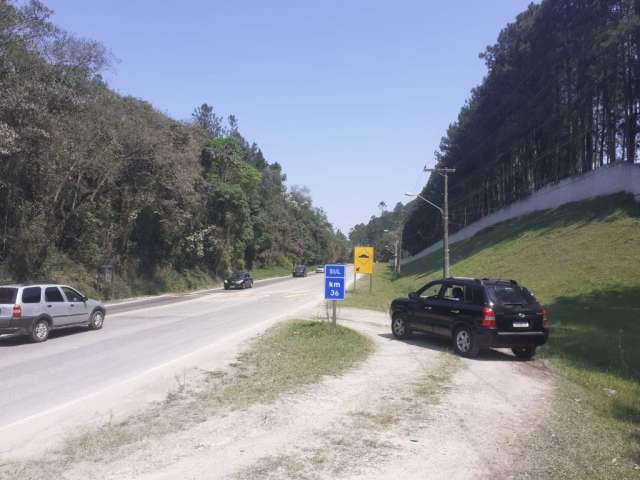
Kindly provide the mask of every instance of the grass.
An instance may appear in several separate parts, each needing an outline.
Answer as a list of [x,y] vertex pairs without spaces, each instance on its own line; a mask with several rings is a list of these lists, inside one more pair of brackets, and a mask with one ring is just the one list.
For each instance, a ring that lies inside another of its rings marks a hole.
[[292,265],[274,265],[276,266],[264,267],[252,270],[251,273],[252,278],[256,280],[260,280],[270,278],[284,276],[288,276],[292,274]]
[[[167,293],[178,293],[216,287],[221,285],[221,280],[205,271],[198,269],[179,271],[169,267],[160,268],[152,276],[146,277],[130,272],[114,273],[112,282],[110,286],[102,289],[97,289],[96,276],[79,263],[68,256],[54,250],[48,257],[46,267],[46,278],[65,284],[72,285],[90,297],[105,300],[113,300]],[[275,265],[251,270],[252,277],[257,280],[290,275],[293,268],[289,265]],[[12,282],[11,276],[5,271],[4,266],[0,263],[0,281]]]
[[319,381],[324,375],[338,375],[366,358],[373,350],[373,344],[369,339],[350,329],[339,326],[333,328],[327,323],[304,321],[291,321],[276,325],[254,340],[228,372],[205,372],[204,378],[194,386],[184,379],[177,378],[178,386],[164,401],[153,404],[142,412],[121,421],[111,422],[66,440],[62,447],[43,458],[9,463],[0,466],[0,479],[22,479],[61,478],[62,473],[75,465],[107,462],[143,447],[148,442],[165,435],[187,429],[225,411],[241,409],[257,403],[272,403],[282,395]]
[[[640,463],[640,262],[640,208],[630,195],[619,194],[563,206],[559,208],[531,214],[487,228],[471,238],[451,245],[452,276],[513,278],[525,285],[548,307],[552,329],[549,344],[541,349],[542,356],[551,359],[556,370],[580,391],[583,403],[594,412],[580,433],[589,432],[590,442],[575,429],[575,436],[566,433],[564,446],[570,450],[571,438],[583,447],[584,453],[573,458],[577,464],[591,464],[589,457],[616,459],[617,473],[632,471],[640,476],[633,466]],[[407,295],[429,281],[441,277],[441,250],[403,267],[403,274],[396,279],[386,266],[378,265],[374,279],[374,294],[370,296],[363,280],[360,288],[346,300],[346,306],[386,310],[394,297]],[[610,465],[590,474],[590,478],[610,478],[612,470]],[[617,435],[623,442],[609,442],[602,439]]]

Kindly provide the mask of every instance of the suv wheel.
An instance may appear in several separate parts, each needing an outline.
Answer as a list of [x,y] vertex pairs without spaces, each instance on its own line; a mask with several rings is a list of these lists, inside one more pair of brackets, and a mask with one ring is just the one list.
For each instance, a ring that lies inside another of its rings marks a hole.
[[512,348],[512,351],[517,358],[525,360],[530,360],[535,354],[536,350],[536,346],[526,346],[522,347],[516,347]]
[[46,341],[48,338],[50,329],[47,321],[43,319],[40,319],[35,322],[31,331],[30,336],[31,341],[37,343]]
[[456,353],[464,357],[474,358],[478,356],[480,349],[476,338],[472,330],[465,326],[464,326],[457,329],[454,334],[453,343],[454,349]]
[[406,339],[409,335],[408,327],[403,317],[398,315],[393,318],[392,323],[392,333],[396,338],[401,339]]
[[98,310],[92,314],[89,325],[89,329],[94,330],[98,330],[102,328],[103,327],[104,319],[104,314],[102,311]]

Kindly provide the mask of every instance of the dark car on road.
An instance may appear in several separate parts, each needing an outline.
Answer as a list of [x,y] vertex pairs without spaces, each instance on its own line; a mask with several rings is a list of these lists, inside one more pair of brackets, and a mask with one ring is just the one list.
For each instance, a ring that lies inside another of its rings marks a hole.
[[436,335],[452,339],[454,350],[462,356],[476,357],[483,348],[510,348],[517,357],[524,359],[532,359],[537,347],[546,343],[549,334],[547,313],[545,308],[539,304],[533,294],[513,280],[450,278],[428,283],[417,291],[409,294],[408,298],[398,298],[391,303],[390,312],[393,336],[402,339],[415,332]]
[[235,272],[228,278],[224,282],[224,290],[233,289],[238,289],[253,288],[253,280],[248,272]]
[[294,277],[306,277],[307,275],[306,266],[302,265],[298,265],[293,268],[292,275]]

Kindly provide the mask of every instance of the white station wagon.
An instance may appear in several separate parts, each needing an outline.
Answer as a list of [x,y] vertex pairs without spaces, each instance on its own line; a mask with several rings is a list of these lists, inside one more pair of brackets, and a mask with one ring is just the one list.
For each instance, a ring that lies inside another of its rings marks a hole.
[[96,330],[102,328],[107,309],[98,301],[90,299],[73,288],[65,285],[32,283],[34,284],[20,284],[0,285],[0,334],[9,334],[26,335],[34,342],[42,342],[48,339],[50,330],[79,326],[86,326],[90,329]]

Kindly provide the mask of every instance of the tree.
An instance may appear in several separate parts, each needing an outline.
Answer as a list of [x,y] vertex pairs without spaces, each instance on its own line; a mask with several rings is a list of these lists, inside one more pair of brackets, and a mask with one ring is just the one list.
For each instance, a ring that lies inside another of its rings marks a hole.
[[192,117],[195,125],[207,132],[209,136],[215,139],[222,137],[224,130],[222,122],[222,118],[216,115],[213,107],[204,102],[201,106],[195,108]]
[[[450,220],[452,232],[494,211],[521,199],[548,184],[616,162],[638,163],[640,91],[640,3],[633,0],[614,0],[583,2],[568,0],[545,0],[530,6],[501,31],[497,42],[482,53],[488,71],[482,83],[474,89],[455,122],[450,125],[436,153],[437,166],[456,168],[456,174],[449,178]],[[418,204],[410,211],[404,231],[404,242],[409,251],[416,252],[441,239],[441,216],[426,204]],[[425,197],[440,198],[443,190],[442,177],[432,175],[421,193]]]
[[[192,272],[216,277],[233,268],[251,268],[302,261],[306,263],[333,261],[344,255],[344,235],[336,233],[323,212],[313,205],[308,189],[285,187],[286,176],[278,163],[269,163],[257,144],[248,142],[241,134],[235,115],[228,115],[228,129],[212,107],[205,103],[194,109],[192,122],[179,122],[163,114],[143,100],[121,96],[107,87],[100,75],[112,57],[106,48],[93,41],[76,39],[49,22],[51,12],[35,0],[19,6],[0,0],[0,221],[0,277],[22,280],[37,276],[72,280],[86,290],[98,289],[97,272],[104,263],[114,266],[119,285],[164,286],[178,274],[189,280]],[[120,294],[136,294],[130,289]]]

